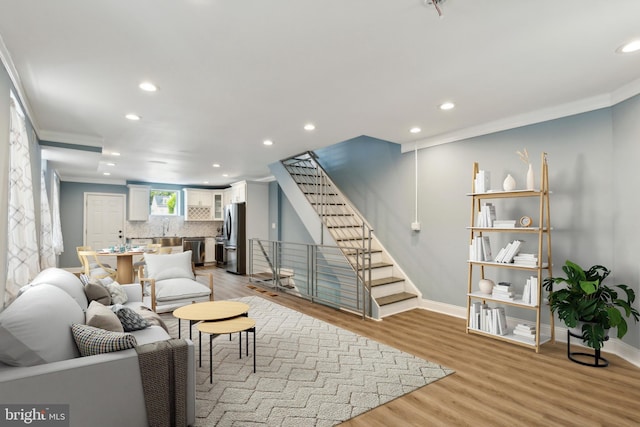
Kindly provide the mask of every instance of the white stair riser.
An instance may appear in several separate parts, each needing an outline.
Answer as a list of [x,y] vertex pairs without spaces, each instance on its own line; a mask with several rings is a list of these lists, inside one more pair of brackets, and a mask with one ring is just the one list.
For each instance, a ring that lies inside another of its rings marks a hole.
[[411,298],[411,299],[398,302],[380,307],[379,312],[379,317],[382,318],[392,315],[413,309],[418,308],[418,298]]
[[[372,280],[380,279],[393,276],[393,266],[389,266],[385,267],[373,268],[371,270],[371,276]],[[368,273],[364,272],[363,273],[364,278],[368,278]]]
[[404,291],[404,282],[400,281],[401,282],[396,282],[384,285],[376,286],[372,288],[372,295],[374,298],[378,298],[395,294],[400,293]]
[[[371,255],[371,262],[372,264],[376,263],[384,261],[383,260],[383,253],[381,252],[373,252]],[[352,265],[356,265],[356,257],[354,256],[348,256],[349,260]]]

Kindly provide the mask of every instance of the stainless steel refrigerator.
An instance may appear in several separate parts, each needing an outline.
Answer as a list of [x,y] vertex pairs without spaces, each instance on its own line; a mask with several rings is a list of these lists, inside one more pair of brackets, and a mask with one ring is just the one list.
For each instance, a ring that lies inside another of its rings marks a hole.
[[243,275],[246,274],[246,261],[247,243],[245,223],[246,219],[246,211],[245,203],[234,203],[225,206],[224,215],[224,226],[223,231],[226,259],[226,270],[231,273]]

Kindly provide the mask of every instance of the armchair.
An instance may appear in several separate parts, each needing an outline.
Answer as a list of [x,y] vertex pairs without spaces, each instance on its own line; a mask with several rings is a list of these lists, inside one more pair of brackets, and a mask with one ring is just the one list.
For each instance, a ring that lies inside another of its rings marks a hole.
[[[152,311],[159,312],[170,311],[181,306],[195,302],[204,301],[213,301],[213,273],[194,274],[191,259],[191,250],[182,253],[170,254],[144,254],[146,266],[140,266],[139,271],[140,283],[143,289],[143,294],[148,289]],[[208,286],[197,281],[195,276],[203,276],[208,278]]]

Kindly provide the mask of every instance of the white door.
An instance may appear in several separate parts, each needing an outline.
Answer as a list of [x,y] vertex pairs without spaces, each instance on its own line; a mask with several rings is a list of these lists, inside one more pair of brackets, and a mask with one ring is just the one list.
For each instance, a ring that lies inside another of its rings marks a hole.
[[[124,243],[125,221],[125,212],[126,196],[122,194],[85,193],[84,237],[84,245],[89,246],[94,250],[99,250],[103,248],[108,248],[115,245]],[[104,262],[109,262],[105,258]]]

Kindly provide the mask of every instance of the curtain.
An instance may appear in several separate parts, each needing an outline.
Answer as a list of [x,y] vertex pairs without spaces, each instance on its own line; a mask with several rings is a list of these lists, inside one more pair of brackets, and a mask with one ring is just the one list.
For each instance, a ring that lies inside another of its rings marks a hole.
[[60,214],[60,200],[59,196],[60,190],[60,181],[57,173],[54,173],[52,179],[52,185],[51,189],[52,199],[51,204],[52,226],[52,230],[53,248],[55,255],[59,255],[64,252],[64,248]]
[[28,283],[39,271],[39,255],[35,219],[35,212],[29,146],[24,116],[19,111],[15,100],[11,99],[10,112],[10,125],[9,194],[7,241],[7,279],[4,300],[5,307],[15,299],[20,288]]
[[41,172],[41,216],[40,239],[40,268],[43,270],[50,267],[56,267],[56,254],[54,254],[52,228],[52,218],[46,189],[45,174],[43,169]]

